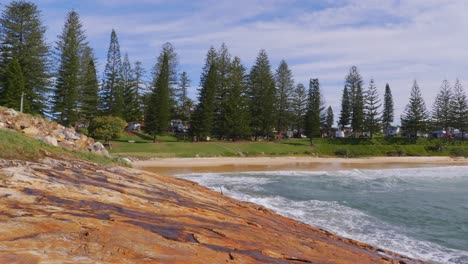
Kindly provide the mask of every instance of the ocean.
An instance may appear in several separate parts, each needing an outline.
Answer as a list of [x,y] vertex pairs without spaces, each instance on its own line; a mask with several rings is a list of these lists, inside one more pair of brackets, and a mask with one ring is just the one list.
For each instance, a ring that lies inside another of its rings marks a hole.
[[317,227],[323,228],[339,235],[361,241],[411,257],[437,263],[468,263],[468,166],[452,166],[450,167],[435,167],[370,170],[359,169],[334,171],[290,171],[226,173],[195,173],[175,176],[193,181],[236,199],[255,203],[266,207],[280,214]]

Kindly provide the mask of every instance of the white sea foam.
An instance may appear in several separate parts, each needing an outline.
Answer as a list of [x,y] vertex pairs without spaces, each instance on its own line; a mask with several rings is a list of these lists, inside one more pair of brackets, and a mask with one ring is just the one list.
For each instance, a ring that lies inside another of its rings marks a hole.
[[323,228],[342,236],[358,240],[400,253],[414,258],[432,261],[438,263],[468,263],[468,251],[455,250],[427,241],[423,241],[409,236],[407,231],[402,227],[392,225],[359,210],[346,206],[346,202],[313,200],[301,201],[295,201],[273,194],[262,192],[263,186],[278,181],[278,178],[291,177],[322,177],[328,184],[344,186],[366,185],[365,192],[388,192],[397,187],[401,191],[402,186],[408,186],[414,190],[421,184],[422,180],[442,183],[448,179],[466,178],[468,167],[464,166],[455,167],[440,167],[405,169],[361,170],[321,171],[294,171],[260,172],[217,174],[201,174],[179,175],[180,177],[197,182],[216,191],[222,188],[225,195],[241,200],[255,203],[266,207],[282,215],[293,218],[305,223]]

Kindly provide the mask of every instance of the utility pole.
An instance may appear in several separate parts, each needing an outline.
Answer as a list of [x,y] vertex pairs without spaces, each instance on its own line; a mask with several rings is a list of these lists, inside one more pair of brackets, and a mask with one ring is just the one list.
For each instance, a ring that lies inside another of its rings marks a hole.
[[24,96],[24,92],[23,91],[21,95],[20,110],[21,114],[23,111],[23,106]]

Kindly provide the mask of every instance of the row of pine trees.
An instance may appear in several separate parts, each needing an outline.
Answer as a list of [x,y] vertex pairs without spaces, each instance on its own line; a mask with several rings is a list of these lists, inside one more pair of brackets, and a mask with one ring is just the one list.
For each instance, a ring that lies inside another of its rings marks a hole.
[[[302,83],[296,84],[286,61],[282,60],[277,69],[273,71],[266,52],[261,50],[249,72],[239,58],[230,54],[225,43],[218,50],[212,47],[208,50],[199,85],[197,104],[187,96],[191,83],[186,72],[179,74],[177,53],[170,43],[164,44],[151,72],[151,81],[145,81],[145,70],[140,62],[131,63],[128,54],[121,55],[117,33],[112,29],[105,68],[102,77],[98,77],[95,53],[88,42],[77,12],[72,11],[67,14],[62,31],[54,45],[48,45],[44,37],[46,29],[42,24],[40,11],[34,3],[21,0],[12,2],[3,9],[0,20],[0,104],[17,109],[23,97],[23,112],[48,115],[65,126],[87,126],[95,116],[117,116],[128,122],[144,122],[146,131],[155,137],[167,131],[172,119],[180,119],[190,126],[190,133],[197,138],[205,138],[209,136],[233,140],[249,137],[271,137],[275,131],[279,133],[289,130],[302,131],[310,138],[321,136],[332,131],[334,116],[332,106],[326,107],[318,79],[310,79],[308,90]],[[346,78],[338,124],[340,128],[351,127],[355,136],[362,132],[374,133],[389,128],[394,121],[394,109],[390,85],[386,85],[382,104],[374,79],[370,80],[368,88],[363,89],[363,80],[357,67],[353,66]],[[458,128],[464,131],[468,122],[468,106],[463,88],[457,80],[453,90],[445,80],[436,99],[431,115],[427,110],[418,85],[415,80],[411,93],[410,101],[401,118],[402,127],[414,134],[432,128]]]

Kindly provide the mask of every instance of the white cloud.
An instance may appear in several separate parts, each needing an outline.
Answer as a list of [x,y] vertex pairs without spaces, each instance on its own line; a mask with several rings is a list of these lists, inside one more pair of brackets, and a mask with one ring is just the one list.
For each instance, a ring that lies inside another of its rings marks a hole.
[[[251,66],[259,50],[265,48],[275,69],[282,58],[290,64],[297,82],[307,84],[310,77],[320,78],[326,101],[332,105],[338,117],[339,105],[344,78],[350,66],[358,66],[366,82],[373,77],[382,95],[386,81],[390,84],[395,98],[396,116],[400,115],[407,102],[413,80],[417,79],[429,108],[443,78],[447,78],[453,83],[457,76],[467,86],[468,53],[466,49],[468,21],[468,6],[464,0],[335,0],[313,1],[322,8],[311,7],[309,1],[268,1],[264,0],[218,1],[213,0],[187,3],[183,1],[176,2],[181,10],[165,10],[166,0],[146,0],[130,1],[118,0],[117,12],[103,8],[80,13],[89,39],[101,56],[105,56],[111,28],[117,29],[122,48],[128,51],[132,60],[142,60],[148,69],[152,66],[162,44],[168,41],[172,42],[180,56],[181,69],[189,71],[194,84],[198,84],[199,75],[207,49],[213,44],[216,48],[224,41],[233,55],[239,56],[247,66]],[[147,10],[133,10],[131,5],[146,6]],[[99,0],[100,7],[108,7],[109,0]],[[56,18],[45,18],[47,22],[56,27]],[[129,12],[122,12],[122,8],[127,8]],[[49,3],[53,0],[41,0]],[[192,96],[196,95],[193,88]]]

